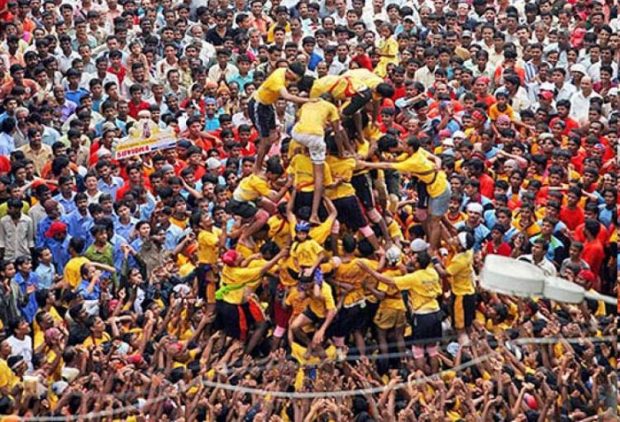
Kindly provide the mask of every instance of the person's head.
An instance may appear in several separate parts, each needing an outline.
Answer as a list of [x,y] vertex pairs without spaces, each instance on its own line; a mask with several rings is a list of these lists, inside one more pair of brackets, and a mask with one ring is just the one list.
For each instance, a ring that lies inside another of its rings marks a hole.
[[535,260],[542,260],[545,256],[547,252],[549,247],[549,243],[543,239],[541,238],[536,238],[532,243],[532,255]]

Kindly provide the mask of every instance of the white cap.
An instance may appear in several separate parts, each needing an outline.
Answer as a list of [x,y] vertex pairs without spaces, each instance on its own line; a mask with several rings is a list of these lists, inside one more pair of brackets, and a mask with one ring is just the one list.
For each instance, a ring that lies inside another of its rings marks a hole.
[[553,91],[555,90],[555,86],[554,84],[549,82],[546,82],[540,85],[540,90],[543,91]]
[[63,367],[61,370],[61,377],[65,380],[70,383],[80,374],[80,372],[77,368],[67,367]]
[[386,250],[385,258],[391,263],[396,263],[400,260],[401,256],[401,251],[398,246],[394,245],[391,246],[391,247]]
[[619,90],[617,87],[612,87],[614,88],[610,88],[608,92],[608,96],[618,96]]
[[425,241],[423,239],[417,238],[411,242],[410,247],[413,252],[419,252],[424,251],[428,249],[430,245]]
[[222,166],[221,161],[214,157],[211,157],[206,160],[206,162],[207,168],[210,170],[214,170],[219,168]]
[[479,203],[472,202],[467,205],[467,211],[470,212],[474,212],[480,214],[484,213],[483,212],[483,206]]
[[466,135],[463,131],[457,130],[459,131],[455,131],[452,135],[452,139],[456,138],[465,139],[466,139]]
[[573,64],[570,69],[571,72],[579,72],[585,75],[587,74],[586,67],[581,64]]

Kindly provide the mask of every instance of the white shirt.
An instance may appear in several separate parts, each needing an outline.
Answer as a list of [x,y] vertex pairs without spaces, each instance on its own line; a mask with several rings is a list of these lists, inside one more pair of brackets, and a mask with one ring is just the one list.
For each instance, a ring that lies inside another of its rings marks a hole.
[[592,93],[586,98],[581,90],[576,92],[572,95],[570,99],[571,103],[571,107],[570,116],[579,122],[588,118],[588,114],[590,105],[590,99],[595,97],[599,97],[601,96],[594,91],[590,92]]
[[6,340],[11,346],[11,356],[22,356],[28,367],[28,372],[33,371],[33,367],[32,362],[33,351],[32,338],[29,336],[25,336],[23,340],[18,340],[15,336],[11,336]]
[[557,270],[553,264],[545,256],[539,263],[535,263],[532,254],[527,255],[523,255],[517,258],[518,260],[528,262],[540,268],[546,276],[552,277],[557,275]]
[[569,83],[565,81],[562,86],[562,88],[558,89],[556,85],[556,88],[555,88],[558,92],[556,96],[556,101],[565,100],[570,100],[572,96],[577,90],[575,86],[571,83]]

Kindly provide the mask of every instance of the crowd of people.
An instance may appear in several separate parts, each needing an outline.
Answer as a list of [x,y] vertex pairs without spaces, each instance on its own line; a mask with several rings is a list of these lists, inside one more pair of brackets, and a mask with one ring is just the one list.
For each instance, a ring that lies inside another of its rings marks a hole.
[[605,0],[204,0],[0,0],[0,421],[94,418],[129,421],[615,421],[618,404],[616,365],[617,307],[590,298],[580,305],[503,295],[481,289],[479,278],[486,256],[494,254],[529,262],[548,276],[560,276],[592,292],[617,296],[617,248],[620,26],[617,1]]

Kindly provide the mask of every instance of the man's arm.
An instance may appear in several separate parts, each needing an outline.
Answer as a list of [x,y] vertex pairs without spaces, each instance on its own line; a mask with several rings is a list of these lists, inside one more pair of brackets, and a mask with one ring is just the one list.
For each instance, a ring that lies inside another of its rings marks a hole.
[[285,100],[294,102],[298,104],[303,104],[309,102],[315,102],[319,100],[317,99],[304,98],[296,95],[290,94],[286,88],[282,88],[280,91],[280,97]]

